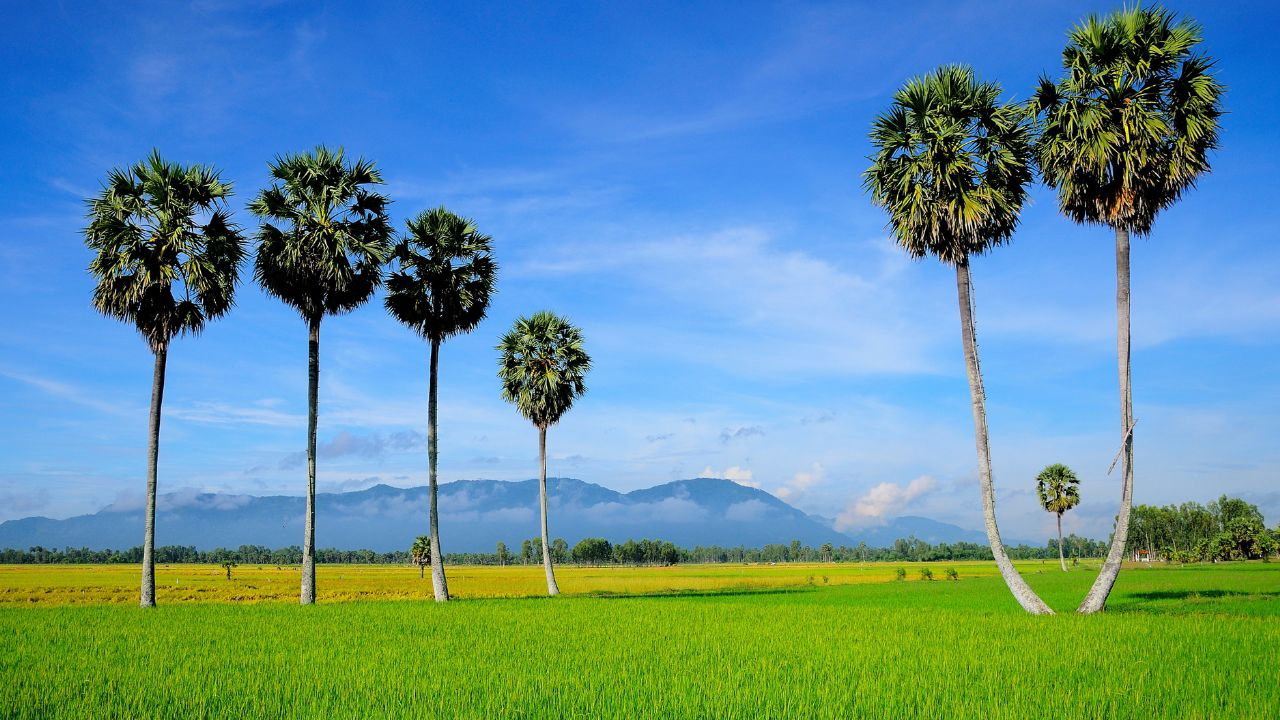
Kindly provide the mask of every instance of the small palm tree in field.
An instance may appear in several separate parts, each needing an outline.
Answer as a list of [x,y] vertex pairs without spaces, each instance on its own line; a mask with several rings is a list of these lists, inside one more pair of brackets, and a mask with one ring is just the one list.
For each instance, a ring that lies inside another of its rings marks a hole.
[[1043,122],[1035,153],[1046,183],[1057,189],[1060,210],[1076,222],[1110,226],[1116,243],[1118,365],[1121,402],[1123,471],[1122,497],[1108,558],[1078,611],[1086,613],[1102,611],[1121,566],[1132,504],[1133,480],[1133,417],[1130,360],[1130,234],[1148,235],[1159,211],[1175,203],[1209,168],[1208,153],[1216,147],[1224,88],[1210,73],[1214,61],[1194,51],[1201,40],[1200,27],[1159,7],[1135,7],[1101,18],[1091,16],[1071,31],[1062,56],[1065,75],[1057,84],[1043,77],[1031,103]]
[[1036,478],[1037,493],[1040,503],[1045,510],[1056,515],[1059,553],[1061,569],[1067,571],[1063,550],[1062,527],[1062,514],[1079,504],[1080,499],[1078,490],[1079,481],[1073,470],[1062,464],[1053,464],[1044,468]]
[[424,567],[432,562],[432,554],[431,550],[432,546],[430,537],[426,536],[417,536],[411,546],[410,553],[412,562],[420,567],[420,578],[424,577]]
[[211,167],[170,164],[153,151],[148,159],[126,169],[112,170],[99,195],[89,201],[89,224],[84,232],[86,245],[96,254],[88,269],[97,280],[92,302],[97,311],[135,326],[155,355],[150,413],[147,485],[140,604],[146,608],[155,606],[154,563],[154,535],[159,435],[167,353],[172,339],[185,333],[198,334],[209,320],[223,316],[232,306],[239,269],[245,253],[243,240],[223,204],[233,190]]
[[590,358],[584,349],[581,331],[566,319],[549,312],[540,312],[517,320],[511,330],[502,337],[497,348],[500,352],[499,369],[503,398],[514,405],[539,430],[540,476],[539,493],[541,524],[541,548],[549,595],[553,596],[559,593],[553,570],[547,517],[548,509],[546,478],[546,437],[548,428],[560,420],[576,399],[586,392],[584,378],[590,367]]
[[382,267],[390,252],[392,230],[386,212],[388,200],[368,187],[382,182],[381,174],[370,161],[345,162],[343,150],[331,151],[322,146],[309,153],[281,156],[268,165],[274,182],[254,199],[248,209],[264,220],[259,231],[254,275],[266,292],[298,311],[308,328],[308,419],[307,442],[308,489],[302,564],[300,603],[315,603],[315,527],[316,437],[318,408],[319,332],[323,317],[348,312],[367,301],[381,281]]
[[970,258],[1009,240],[1016,227],[1030,180],[1031,131],[1026,110],[1000,102],[1000,85],[978,81],[969,67],[947,65],[926,76],[911,80],[895,94],[891,108],[875,120],[870,137],[876,152],[863,178],[875,204],[887,210],[894,239],[915,259],[932,255],[955,268],[963,345],[970,390],[979,468],[980,490],[988,540],[1004,580],[1021,606],[1035,615],[1052,613],[1014,568],[1001,541],[996,519],[984,393],[974,330],[973,294],[970,276]]
[[[439,349],[443,341],[451,336],[471,331],[484,318],[495,283],[496,265],[491,256],[491,239],[478,231],[474,223],[441,207],[422,213],[407,223],[408,231],[393,249],[392,258],[399,268],[388,276],[385,304],[391,315],[428,340],[430,347],[428,417],[429,501],[430,536],[433,547],[440,549],[437,503],[437,398]],[[431,559],[434,596],[437,601],[447,601],[449,596],[441,552],[436,552]]]

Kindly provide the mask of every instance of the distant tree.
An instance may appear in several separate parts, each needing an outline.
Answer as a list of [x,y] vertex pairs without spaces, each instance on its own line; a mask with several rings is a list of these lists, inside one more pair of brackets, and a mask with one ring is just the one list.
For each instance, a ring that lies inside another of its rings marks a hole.
[[229,582],[231,579],[231,572],[232,568],[237,567],[237,563],[234,561],[225,561],[220,564],[225,570],[226,574],[226,578]]
[[419,566],[420,570],[420,578],[424,578],[425,566],[432,563],[432,550],[431,538],[428,536],[417,536],[414,541],[410,549],[410,555],[413,563]]
[[510,561],[510,554],[507,547],[503,541],[497,541],[496,551],[497,561],[499,565],[505,566]]
[[[472,331],[485,316],[495,281],[496,265],[491,256],[491,238],[479,231],[473,222],[441,207],[421,213],[407,222],[407,231],[393,248],[392,259],[399,267],[386,278],[387,293],[385,304],[391,315],[428,340],[430,345],[428,419],[429,497],[430,533],[434,547],[440,548],[437,503],[437,409],[438,361],[441,343],[450,337]],[[441,603],[449,598],[441,551],[432,557],[434,598]]]
[[832,562],[833,552],[833,548],[832,544],[828,542],[829,543],[823,543],[821,547],[822,557],[823,561],[828,562]]
[[167,162],[154,150],[148,158],[128,168],[111,170],[100,193],[89,201],[88,226],[84,232],[85,243],[95,254],[88,269],[98,282],[93,294],[93,307],[104,314],[135,326],[155,356],[150,410],[146,508],[144,518],[140,606],[155,607],[154,546],[158,448],[167,354],[172,339],[185,333],[199,334],[206,322],[224,315],[233,305],[234,291],[245,250],[239,229],[232,223],[224,202],[232,193],[231,184],[223,181],[216,170],[201,165],[184,166]]
[[797,539],[791,542],[788,553],[788,559],[792,562],[797,562],[802,560],[803,547],[800,541]]
[[389,200],[368,188],[383,181],[374,164],[361,159],[347,164],[342,149],[332,151],[320,145],[311,153],[281,156],[268,165],[274,184],[260,192],[248,209],[263,220],[259,233],[254,275],[266,292],[298,311],[308,328],[308,371],[307,496],[301,578],[300,603],[315,603],[315,501],[320,325],[325,316],[349,312],[367,301],[381,281],[382,266],[389,254],[392,230],[385,210]]
[[1007,587],[1027,613],[1052,615],[1052,611],[1035,593],[1015,569],[1000,538],[996,517],[985,400],[974,327],[974,302],[969,259],[1011,239],[1031,180],[1031,129],[1024,109],[1001,103],[999,84],[979,82],[969,67],[947,65],[926,76],[911,80],[895,94],[891,108],[875,120],[870,138],[875,152],[863,178],[875,204],[887,210],[892,236],[913,258],[932,255],[955,269],[965,359],[970,391],[979,469],[980,492],[989,545]]
[[531,564],[535,555],[533,549],[533,543],[529,540],[523,540],[521,547],[521,560],[523,564]]
[[555,538],[551,544],[551,552],[554,563],[567,563],[570,558],[569,548],[566,541],[562,538]]
[[553,596],[559,593],[554,574],[550,549],[547,512],[546,469],[546,436],[548,428],[560,420],[563,415],[586,390],[584,377],[590,368],[590,356],[584,351],[581,331],[566,319],[549,312],[539,312],[531,316],[518,318],[512,329],[502,337],[498,347],[500,353],[499,370],[503,398],[512,403],[539,430],[540,476],[539,488],[542,553],[549,595]]
[[1057,190],[1060,211],[1077,222],[1110,226],[1116,243],[1117,316],[1123,471],[1122,496],[1110,551],[1079,613],[1101,612],[1118,575],[1128,534],[1133,488],[1133,414],[1130,361],[1130,234],[1149,235],[1158,212],[1174,204],[1209,168],[1208,154],[1217,146],[1223,87],[1211,73],[1213,60],[1195,51],[1202,34],[1198,25],[1157,6],[1133,5],[1102,18],[1092,15],[1072,30],[1062,56],[1064,75],[1057,83],[1043,77],[1030,103],[1043,121],[1035,155],[1046,183]]
[[1079,480],[1071,469],[1062,464],[1052,464],[1045,467],[1036,478],[1037,493],[1040,503],[1045,510],[1056,515],[1058,542],[1058,550],[1061,568],[1065,573],[1067,569],[1063,552],[1062,519],[1063,513],[1077,506],[1080,501],[1079,492]]

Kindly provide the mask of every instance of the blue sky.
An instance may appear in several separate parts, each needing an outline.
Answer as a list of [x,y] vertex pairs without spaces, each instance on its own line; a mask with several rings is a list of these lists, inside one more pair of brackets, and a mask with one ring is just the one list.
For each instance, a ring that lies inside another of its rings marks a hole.
[[[119,11],[114,4],[44,3],[4,10],[0,182],[0,518],[78,515],[143,492],[151,355],[133,330],[92,311],[82,204],[110,168],[139,160],[154,146],[173,161],[213,163],[236,185],[236,220],[255,227],[243,204],[265,183],[268,159],[326,142],[379,162],[397,222],[441,202],[492,234],[502,271],[489,317],[473,334],[446,343],[441,358],[441,478],[524,479],[536,473],[536,433],[498,396],[494,342],[519,314],[553,308],[582,325],[595,363],[588,394],[550,434],[550,471],[625,490],[706,474],[762,486],[804,509],[856,525],[912,513],[979,528],[975,460],[952,271],[933,261],[911,262],[886,236],[883,216],[860,189],[870,121],[906,77],[960,61],[1024,99],[1042,71],[1056,72],[1066,30],[1094,4],[1012,2],[887,4],[645,5],[240,3],[207,1]],[[1274,72],[1280,9],[1267,3],[1183,3],[1172,6],[1199,19],[1230,94],[1214,171],[1133,248],[1137,501],[1159,504],[1241,493],[1278,520],[1280,294],[1274,170],[1280,160]],[[1118,474],[1105,475],[1119,440],[1114,345],[1114,259],[1109,231],[1068,223],[1045,188],[1037,188],[1014,242],[975,262],[977,312],[1002,526],[1011,537],[1044,538],[1053,522],[1034,502],[1033,475],[1047,463],[1066,462],[1082,477],[1083,504],[1065,520],[1066,529],[1105,538],[1119,493]],[[293,311],[264,295],[245,272],[232,314],[170,350],[160,462],[160,489],[298,495],[304,491],[306,329]],[[387,317],[380,300],[324,324],[321,337],[320,488],[326,490],[425,483],[426,344]]]

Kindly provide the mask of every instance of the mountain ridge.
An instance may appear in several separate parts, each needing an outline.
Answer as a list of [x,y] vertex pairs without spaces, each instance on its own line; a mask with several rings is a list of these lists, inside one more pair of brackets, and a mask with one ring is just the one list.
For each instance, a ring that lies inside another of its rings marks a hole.
[[[666,540],[684,546],[711,545],[756,547],[799,540],[808,546],[821,544],[886,546],[910,534],[928,542],[986,541],[982,534],[913,515],[853,534],[838,532],[827,518],[807,514],[765,491],[720,478],[682,479],[624,493],[584,480],[548,477],[551,534],[573,544],[583,537],[598,536],[614,541],[645,538]],[[281,547],[300,544],[305,501],[302,496],[276,495],[259,496],[181,491],[158,496],[156,537],[158,545],[193,545],[202,550],[248,544]],[[443,547],[448,552],[492,552],[498,540],[518,549],[521,540],[538,536],[537,480],[506,481],[477,479],[452,481],[438,486]],[[317,546],[386,551],[406,547],[416,535],[426,534],[427,487],[400,487],[379,483],[357,491],[317,493]],[[121,549],[138,545],[141,537],[142,507],[116,502],[97,512],[59,520],[39,516],[0,522],[0,547],[80,547]]]

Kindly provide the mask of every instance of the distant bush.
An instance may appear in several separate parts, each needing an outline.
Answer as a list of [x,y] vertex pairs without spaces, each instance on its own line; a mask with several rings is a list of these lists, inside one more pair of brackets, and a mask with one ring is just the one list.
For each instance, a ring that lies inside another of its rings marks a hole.
[[900,581],[905,580],[905,578],[907,573],[905,568],[898,567],[896,571],[896,579]]
[[930,581],[934,579],[933,573],[931,569],[927,567],[922,567],[919,572],[920,578],[922,580]]
[[953,567],[946,569],[946,575],[948,580],[957,581],[959,580],[959,575],[957,570]]

